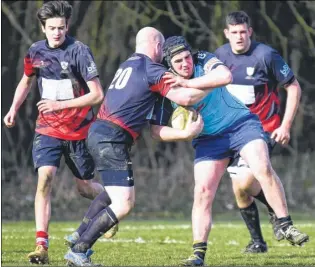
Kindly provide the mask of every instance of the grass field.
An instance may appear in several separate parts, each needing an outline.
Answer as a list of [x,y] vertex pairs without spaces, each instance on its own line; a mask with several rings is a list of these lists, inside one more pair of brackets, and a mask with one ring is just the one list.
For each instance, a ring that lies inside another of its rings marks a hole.
[[[93,262],[108,266],[177,266],[181,260],[191,254],[191,226],[189,221],[126,221],[121,223],[118,234],[112,240],[99,239],[93,248],[95,253],[92,257]],[[298,227],[310,235],[310,242],[302,247],[293,247],[286,241],[279,242],[273,239],[270,225],[266,222],[262,224],[262,229],[269,248],[269,252],[261,255],[246,255],[241,252],[248,242],[249,237],[244,224],[239,220],[235,222],[216,221],[211,232],[206,259],[206,266],[278,266],[282,265],[293,266],[315,266],[315,220],[294,221]],[[26,258],[26,254],[34,248],[34,222],[3,222],[2,227],[2,266],[26,266],[30,265]],[[63,236],[73,231],[78,226],[78,222],[52,222],[50,226],[50,246],[49,253],[51,266],[65,266],[64,255],[67,249],[63,244]]]

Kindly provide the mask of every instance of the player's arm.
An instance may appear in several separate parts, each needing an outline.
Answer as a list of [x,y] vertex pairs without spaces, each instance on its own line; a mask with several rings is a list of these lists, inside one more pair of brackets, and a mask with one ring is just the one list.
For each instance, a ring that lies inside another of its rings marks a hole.
[[167,126],[173,111],[173,107],[170,101],[166,97],[159,96],[155,104],[153,111],[152,117],[150,121],[150,132],[152,137],[160,141],[183,141],[190,140],[200,133],[203,127],[203,120],[199,114],[196,121],[192,121],[192,112],[188,120],[186,127],[184,130],[177,129]]
[[283,119],[280,127],[273,131],[270,137],[276,140],[275,141],[284,145],[288,143],[290,139],[290,132],[292,124],[298,108],[301,96],[301,90],[300,85],[289,66],[279,54],[276,50],[272,50],[265,55],[265,62],[268,69],[270,73],[278,82],[280,86],[284,87],[287,92],[287,97],[285,110]]
[[288,85],[284,85],[285,90],[287,91],[287,95],[286,104],[284,115],[281,125],[281,126],[286,128],[290,130],[300,102],[301,94],[301,88],[299,82],[295,78],[294,81]]
[[176,76],[170,73],[166,73],[163,77],[167,79],[166,83],[171,85],[171,87],[180,86],[190,88],[206,89],[207,90],[210,88],[215,88],[224,86],[232,82],[233,80],[232,74],[230,70],[219,60],[215,57],[211,57],[204,66],[205,75],[188,80],[183,78],[179,76]]
[[204,91],[200,89],[194,88],[185,88],[181,86],[171,87],[169,83],[165,82],[168,80],[164,77],[167,72],[166,68],[160,64],[152,64],[148,66],[148,72],[147,70],[149,85],[150,83],[150,90],[159,94],[166,97],[177,104],[183,106],[189,106],[194,104],[198,102],[206,96],[212,89],[210,88]]
[[20,107],[25,100],[30,90],[33,79],[35,73],[32,64],[31,59],[29,53],[25,56],[24,63],[24,73],[16,89],[13,101],[9,111],[4,118],[4,122],[7,127],[12,127],[15,125],[15,121],[16,115]]
[[192,121],[192,113],[191,113],[187,123],[186,128],[182,130],[173,128],[168,126],[155,125],[151,125],[150,129],[151,135],[154,139],[161,141],[169,142],[172,141],[186,141],[191,140],[195,137],[202,131],[204,124],[202,118],[200,114],[199,113],[196,121]]
[[167,94],[166,95],[167,98],[179,105],[184,106],[190,106],[195,104],[202,100],[207,94],[211,92],[214,88],[210,88],[203,90],[195,88],[175,87],[171,87]]

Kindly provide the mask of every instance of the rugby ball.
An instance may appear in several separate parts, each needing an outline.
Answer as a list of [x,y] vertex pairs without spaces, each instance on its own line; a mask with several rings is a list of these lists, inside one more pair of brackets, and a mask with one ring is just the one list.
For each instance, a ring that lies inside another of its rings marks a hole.
[[178,106],[173,112],[170,123],[172,128],[178,129],[182,130],[186,128],[186,125],[190,115],[192,113],[193,118],[192,116],[193,121],[196,121],[198,116],[196,110],[190,107]]

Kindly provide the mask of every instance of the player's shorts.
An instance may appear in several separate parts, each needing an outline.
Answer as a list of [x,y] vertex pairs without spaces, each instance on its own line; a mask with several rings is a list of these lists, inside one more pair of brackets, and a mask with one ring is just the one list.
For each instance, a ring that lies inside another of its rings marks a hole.
[[193,145],[195,149],[195,158],[194,162],[195,164],[202,161],[215,160],[219,160],[227,158],[233,159],[237,157],[244,146],[248,143],[254,140],[261,139],[267,142],[267,137],[258,118],[256,114],[251,114],[238,121],[228,128],[222,133],[217,135],[209,136],[202,136],[197,138],[193,141]]
[[65,158],[65,162],[70,169],[74,176],[82,180],[91,180],[94,176],[94,163],[92,157],[88,151],[84,140],[73,141],[60,139],[37,133],[35,133],[32,152],[33,160],[35,171],[37,171],[39,167],[48,166],[54,166],[58,168],[60,165],[60,161],[63,154]]
[[[231,178],[235,178],[240,174],[245,171],[246,172],[251,169],[250,168],[249,166],[242,157],[238,154],[237,156],[230,161],[229,166],[227,169],[228,172]],[[269,154],[269,156],[271,156],[273,148],[275,147],[276,143],[276,141],[275,140],[270,138],[270,133],[266,132],[265,133],[265,134],[267,138],[267,142]]]
[[134,182],[132,164],[129,153],[133,143],[133,138],[129,133],[117,125],[105,120],[96,120],[91,126],[89,130],[87,141],[88,148],[94,160],[96,168],[100,173],[104,186],[125,186],[129,187],[134,186]]

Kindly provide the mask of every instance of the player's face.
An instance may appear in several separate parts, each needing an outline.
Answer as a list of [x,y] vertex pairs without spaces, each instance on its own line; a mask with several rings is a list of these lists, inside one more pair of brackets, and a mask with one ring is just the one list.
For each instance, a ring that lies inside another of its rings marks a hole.
[[49,46],[53,48],[59,47],[65,40],[65,36],[68,30],[65,18],[59,17],[54,17],[56,18],[51,18],[46,20],[45,28],[43,25],[42,29],[45,34],[48,41]]
[[226,38],[229,39],[230,44],[233,52],[236,54],[241,54],[247,52],[250,46],[251,42],[250,38],[252,34],[252,28],[250,27],[245,23],[244,24],[230,25],[224,31]]
[[191,53],[188,51],[184,51],[176,55],[171,59],[171,63],[173,68],[178,74],[184,78],[188,79],[192,76],[193,72],[193,61]]

